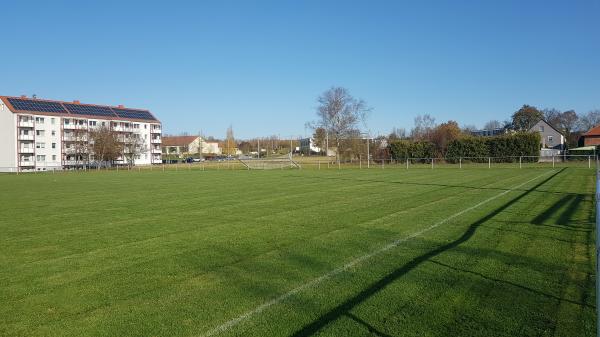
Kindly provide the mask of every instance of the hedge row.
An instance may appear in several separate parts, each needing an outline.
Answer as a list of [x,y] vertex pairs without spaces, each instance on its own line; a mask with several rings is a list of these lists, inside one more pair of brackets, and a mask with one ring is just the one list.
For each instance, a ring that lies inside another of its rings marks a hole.
[[[520,156],[539,156],[540,150],[540,135],[537,133],[528,133],[523,132],[509,135],[490,137],[466,137],[454,140],[449,143],[447,150],[446,161],[451,162],[458,162],[459,158],[465,158],[464,160],[484,162],[482,161],[487,161],[487,157],[501,157],[503,161],[518,161]],[[431,142],[423,141],[414,142],[406,140],[402,140],[390,144],[389,148],[393,159],[404,160],[407,158],[430,158],[434,156],[434,146]]]
[[400,140],[390,144],[388,146],[392,159],[401,160],[405,160],[408,158],[432,158],[434,155],[435,148],[433,143],[426,141],[417,141],[415,142],[407,140]]

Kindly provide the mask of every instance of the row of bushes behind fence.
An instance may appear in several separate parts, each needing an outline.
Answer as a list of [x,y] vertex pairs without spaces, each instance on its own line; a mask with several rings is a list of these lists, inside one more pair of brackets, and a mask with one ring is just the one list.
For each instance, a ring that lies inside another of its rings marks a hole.
[[[516,161],[521,156],[538,156],[540,152],[540,135],[537,133],[523,133],[525,132],[493,137],[467,137],[461,138],[451,141],[448,145],[445,157],[447,162],[456,162],[461,158],[472,158],[472,161],[483,161],[487,157],[501,157],[506,158],[506,161]],[[392,158],[398,160],[406,160],[406,158],[429,158],[436,157],[435,148],[434,144],[428,141],[418,141],[400,140],[390,144],[389,148]]]

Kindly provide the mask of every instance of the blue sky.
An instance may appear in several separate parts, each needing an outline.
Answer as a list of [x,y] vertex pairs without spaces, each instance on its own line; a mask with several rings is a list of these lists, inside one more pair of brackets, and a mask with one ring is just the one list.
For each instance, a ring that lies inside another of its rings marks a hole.
[[439,122],[453,119],[462,124],[481,125],[491,119],[505,120],[523,104],[584,112],[600,107],[600,1],[228,1],[194,2],[38,1],[3,1],[0,17],[3,39],[0,55],[0,95],[36,94],[43,98],[148,108],[160,117],[167,133],[189,132],[224,137],[226,129],[232,123],[236,137],[305,135],[304,123],[315,118],[316,97],[331,86],[345,86],[354,95],[367,101],[373,109],[367,125],[373,135],[388,133],[392,127],[412,128],[414,115],[429,113]]

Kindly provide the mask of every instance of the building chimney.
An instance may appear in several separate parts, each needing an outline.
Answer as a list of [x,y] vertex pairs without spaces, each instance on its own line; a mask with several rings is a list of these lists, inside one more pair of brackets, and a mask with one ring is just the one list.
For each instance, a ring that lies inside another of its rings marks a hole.
[[118,108],[122,108],[120,109],[124,108],[124,105],[120,105],[122,104],[118,105]]
[[20,96],[22,99],[26,99],[28,97],[26,95],[22,95]]
[[73,103],[76,104],[80,104],[80,101],[78,100],[74,100]]

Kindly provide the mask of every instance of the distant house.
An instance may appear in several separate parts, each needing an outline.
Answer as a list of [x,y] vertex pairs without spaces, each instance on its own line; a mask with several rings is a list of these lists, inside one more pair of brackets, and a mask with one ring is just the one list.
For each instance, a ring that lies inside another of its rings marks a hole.
[[[299,140],[300,145],[299,148],[297,148],[300,153],[307,154],[315,153],[319,153],[323,150],[320,147],[316,146],[315,142],[313,138],[305,138]],[[327,155],[330,156],[335,156],[336,152],[335,148],[330,147],[327,151]]]
[[501,135],[506,133],[506,129],[504,128],[496,128],[494,129],[490,129],[476,130],[470,131],[471,135],[476,136],[494,136]]
[[600,145],[600,125],[598,125],[588,131],[582,135],[583,139],[583,146],[595,146]]
[[540,132],[540,144],[542,149],[564,150],[565,146],[565,139],[564,135],[549,123],[542,119],[536,123],[533,127],[529,129],[529,132]]
[[317,146],[316,146],[315,142],[313,138],[304,138],[299,140],[300,145],[299,149],[301,153],[306,153],[304,154],[313,153],[319,153],[321,152],[321,148]]
[[208,142],[198,136],[163,136],[162,149],[163,154],[180,156],[183,154],[197,154],[200,143],[202,146],[202,154],[221,154],[221,150],[217,142]]

